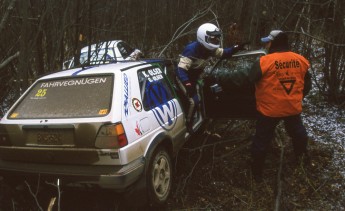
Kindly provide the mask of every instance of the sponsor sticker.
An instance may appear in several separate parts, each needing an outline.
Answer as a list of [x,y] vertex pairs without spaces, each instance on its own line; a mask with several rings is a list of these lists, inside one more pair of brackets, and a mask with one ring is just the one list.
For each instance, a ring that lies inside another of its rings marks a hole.
[[108,113],[108,109],[103,109],[99,110],[99,115],[106,115]]
[[176,103],[172,100],[169,101],[157,107],[152,110],[157,121],[163,129],[168,131],[172,130],[175,126],[177,121],[177,108]]
[[135,110],[139,112],[143,111],[142,110],[142,104],[139,99],[135,98],[132,99],[132,104]]
[[20,114],[18,113],[12,113],[10,117],[11,118],[15,118]]
[[123,103],[124,107],[124,111],[126,118],[129,114],[129,80],[127,75],[125,73],[124,75],[124,101]]
[[136,124],[135,131],[137,135],[141,136],[143,133],[141,130],[140,126],[139,125],[137,121]]
[[[90,78],[74,79],[70,79],[61,81],[47,82],[41,84],[41,88],[60,87],[75,86],[88,85],[97,84],[106,83],[107,78],[105,77],[100,77],[98,78]],[[44,89],[42,89],[41,92],[36,93],[40,95],[42,94],[45,95]]]

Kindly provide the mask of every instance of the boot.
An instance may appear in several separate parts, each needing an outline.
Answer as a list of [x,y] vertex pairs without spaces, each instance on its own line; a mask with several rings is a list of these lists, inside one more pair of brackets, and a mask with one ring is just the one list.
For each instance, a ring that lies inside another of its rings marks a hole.
[[298,165],[302,164],[303,166],[311,164],[310,163],[310,157],[309,157],[307,148],[308,142],[308,137],[303,137],[305,138],[293,139],[292,138],[294,152],[295,156],[295,163]]

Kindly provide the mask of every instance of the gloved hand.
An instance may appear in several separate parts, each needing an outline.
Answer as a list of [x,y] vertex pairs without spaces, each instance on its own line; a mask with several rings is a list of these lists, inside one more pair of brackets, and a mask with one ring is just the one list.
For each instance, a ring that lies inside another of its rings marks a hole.
[[234,46],[233,49],[234,47],[234,52],[237,52],[241,50],[247,50],[246,47],[247,44],[248,46],[249,42],[245,42]]
[[186,89],[187,95],[190,97],[192,97],[196,94],[196,90],[194,86],[192,86],[191,82],[187,81],[186,82],[185,80],[184,85]]

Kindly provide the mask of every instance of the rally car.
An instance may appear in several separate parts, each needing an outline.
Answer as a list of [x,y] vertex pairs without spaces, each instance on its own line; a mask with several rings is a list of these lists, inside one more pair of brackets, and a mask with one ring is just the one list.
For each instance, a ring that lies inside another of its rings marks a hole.
[[[186,130],[185,107],[177,85],[175,72],[176,64],[173,60],[151,59],[152,60],[127,61],[82,67],[58,72],[42,77],[35,81],[2,118],[0,124],[0,174],[7,178],[15,178],[54,181],[59,180],[61,184],[74,187],[103,188],[128,193],[142,193],[140,198],[145,198],[150,205],[158,206],[165,203],[171,191],[172,181],[172,158],[191,136]],[[255,102],[252,87],[247,90],[223,89],[214,90],[215,82],[206,79],[204,84],[200,82],[199,93],[202,99],[201,106],[195,117],[193,129],[197,132],[206,118],[253,116],[255,108]],[[233,69],[246,67],[262,54],[262,52],[249,52],[244,54],[239,54],[229,61]],[[211,71],[223,66],[213,66]]]

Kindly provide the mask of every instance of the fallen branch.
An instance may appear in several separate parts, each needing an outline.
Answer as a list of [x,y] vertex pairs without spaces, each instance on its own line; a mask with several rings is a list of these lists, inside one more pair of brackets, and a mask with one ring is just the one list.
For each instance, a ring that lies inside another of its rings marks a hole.
[[238,147],[235,149],[229,152],[218,157],[215,157],[214,160],[216,160],[216,161],[224,159],[224,158],[234,154],[235,153],[247,147],[252,143],[250,142],[249,142],[245,144],[239,147]]
[[[221,140],[214,143],[202,145],[201,146],[190,149],[188,149],[182,148],[189,151],[190,152],[198,151],[204,149],[204,148],[213,147],[217,145],[222,144],[229,142],[240,143],[244,141],[245,140],[249,140],[249,138],[247,137],[239,137],[239,138],[223,139],[224,140],[220,139]],[[213,135],[212,133],[211,136]]]
[[31,195],[32,195],[35,200],[36,204],[39,209],[39,210],[43,211],[42,207],[40,205],[37,197],[40,183],[40,176],[39,174],[38,179],[37,188],[35,193],[33,192],[28,182],[26,180],[25,183],[27,186]]
[[60,211],[60,200],[61,196],[60,183],[60,179],[57,179],[56,184],[47,182],[45,183],[51,185],[57,188],[57,190],[58,196],[56,197],[53,197],[50,202],[48,207],[48,211],[51,211],[52,210],[54,205],[55,205],[56,198],[58,199],[57,205],[58,207],[58,211]]
[[[198,164],[202,157],[203,151],[203,149],[200,149],[200,153],[198,158],[191,170],[188,175],[184,178],[183,183],[183,185],[181,191],[183,191],[185,187],[187,182],[191,177],[194,171],[194,170]],[[206,136],[204,139],[204,140],[202,144],[203,146],[207,141],[209,136]]]

